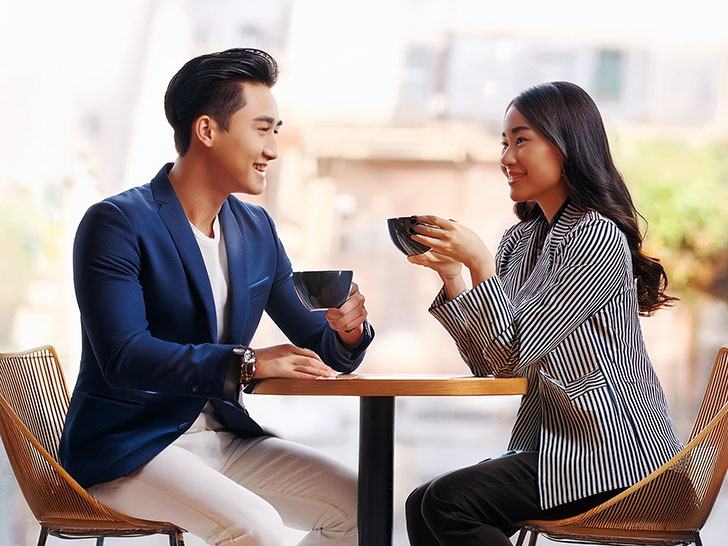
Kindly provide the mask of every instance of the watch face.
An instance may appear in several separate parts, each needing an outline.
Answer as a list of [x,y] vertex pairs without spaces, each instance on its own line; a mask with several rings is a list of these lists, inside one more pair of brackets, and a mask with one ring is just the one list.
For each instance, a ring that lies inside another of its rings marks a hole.
[[233,353],[241,358],[243,363],[251,363],[249,362],[256,363],[256,357],[255,352],[252,348],[240,346],[233,348]]

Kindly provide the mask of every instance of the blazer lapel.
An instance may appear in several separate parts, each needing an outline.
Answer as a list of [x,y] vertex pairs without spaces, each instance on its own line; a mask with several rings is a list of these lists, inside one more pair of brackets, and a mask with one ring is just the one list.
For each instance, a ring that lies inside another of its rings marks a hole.
[[232,344],[241,344],[246,320],[249,309],[250,299],[247,264],[245,260],[246,246],[242,230],[227,200],[222,206],[219,217],[221,226],[224,236],[228,264],[229,292],[229,315],[228,342]]
[[168,168],[171,164],[164,166],[151,182],[151,188],[155,200],[160,206],[158,212],[166,226],[176,247],[190,283],[200,296],[208,321],[210,342],[216,342],[217,331],[216,316],[213,296],[206,268],[201,254],[188,220],[167,176]]
[[583,217],[586,211],[578,208],[570,199],[558,213],[558,217],[554,220],[544,243],[542,253],[548,252],[549,258],[549,263],[552,263],[556,251],[560,244],[566,236]]
[[534,234],[537,230],[539,226],[539,220],[533,220],[523,226],[523,230],[518,235],[519,239],[509,258],[509,263],[506,271],[501,277],[504,282],[504,287],[509,297],[514,298],[528,278],[532,271],[531,256],[534,252],[533,245]]
[[[520,268],[520,283],[515,288],[512,300],[514,305],[519,305],[539,291],[543,282],[551,270],[557,250],[561,242],[583,216],[584,212],[574,205],[572,201],[568,200],[557,213],[549,227],[543,216],[535,221],[531,229],[528,233],[528,247],[521,260]],[[543,230],[547,230],[544,236]]]

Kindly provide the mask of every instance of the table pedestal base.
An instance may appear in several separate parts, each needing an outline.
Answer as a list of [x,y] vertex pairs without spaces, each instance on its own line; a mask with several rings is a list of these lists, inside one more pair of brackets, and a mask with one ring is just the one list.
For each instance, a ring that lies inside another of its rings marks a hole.
[[363,396],[360,400],[360,417],[358,503],[359,546],[391,546],[393,518],[393,466],[394,444],[394,397],[375,397]]

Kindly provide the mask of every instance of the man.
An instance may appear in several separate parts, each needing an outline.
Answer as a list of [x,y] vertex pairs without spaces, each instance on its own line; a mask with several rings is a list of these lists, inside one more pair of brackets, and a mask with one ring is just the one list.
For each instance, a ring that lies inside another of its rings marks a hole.
[[[340,308],[328,310],[325,316],[305,310],[294,292],[290,264],[270,217],[262,208],[237,200],[231,193],[261,194],[265,187],[267,165],[277,157],[277,135],[281,123],[271,90],[277,79],[277,64],[266,52],[250,49],[234,49],[193,58],[171,79],[164,101],[179,155],[174,164],[165,165],[151,182],[92,205],[79,226],[74,248],[74,281],[82,320],[83,354],[60,446],[60,459],[65,468],[101,502],[135,517],[173,522],[214,545],[281,545],[284,525],[310,531],[301,544],[343,545],[356,544],[356,478],[350,470],[308,448],[267,435],[238,401],[239,390],[253,378],[278,377],[318,378],[355,370],[374,334],[366,319],[364,298],[354,284],[349,300]],[[247,347],[265,310],[294,344],[258,349]]]

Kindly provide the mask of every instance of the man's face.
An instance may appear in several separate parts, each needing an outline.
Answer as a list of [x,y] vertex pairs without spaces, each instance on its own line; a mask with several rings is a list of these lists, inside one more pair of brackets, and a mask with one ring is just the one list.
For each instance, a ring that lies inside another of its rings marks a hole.
[[261,194],[266,187],[266,171],[269,163],[278,157],[277,133],[282,123],[279,118],[278,108],[270,89],[264,84],[246,84],[243,88],[246,105],[231,116],[228,131],[217,128],[212,149],[214,174],[221,187],[228,193],[238,192],[255,195]]

